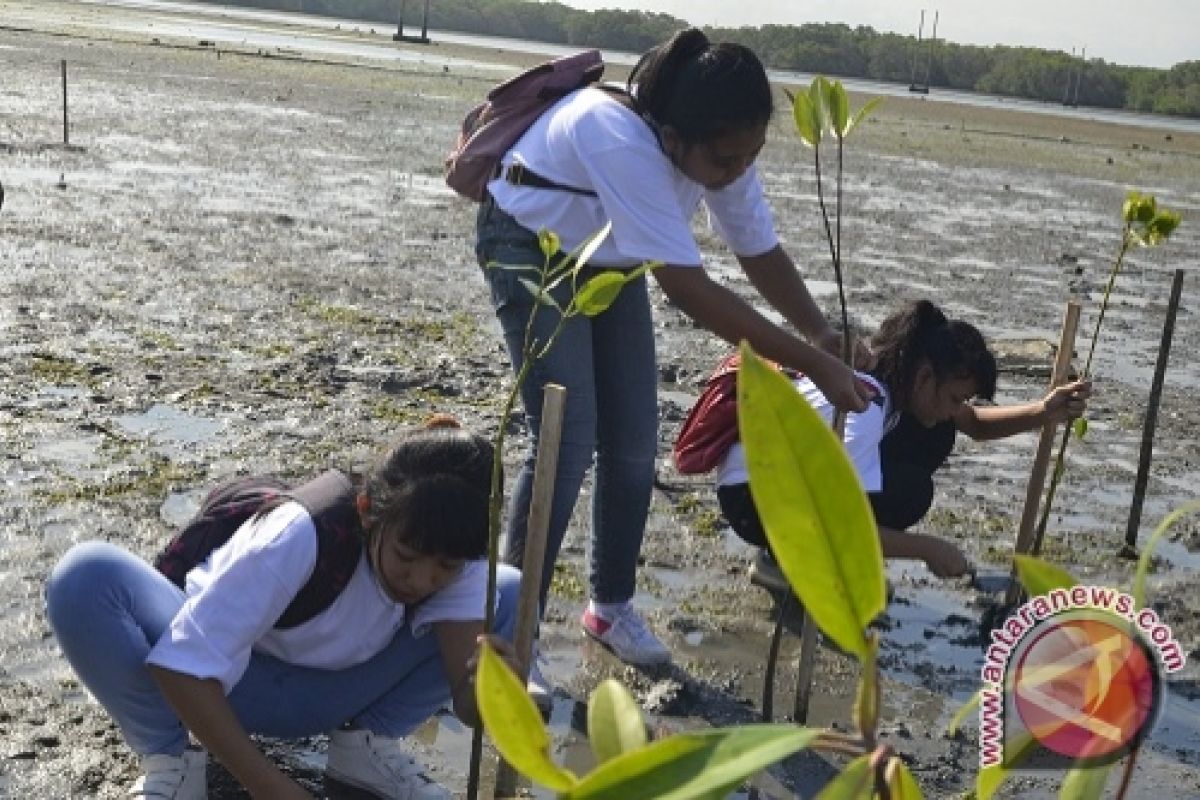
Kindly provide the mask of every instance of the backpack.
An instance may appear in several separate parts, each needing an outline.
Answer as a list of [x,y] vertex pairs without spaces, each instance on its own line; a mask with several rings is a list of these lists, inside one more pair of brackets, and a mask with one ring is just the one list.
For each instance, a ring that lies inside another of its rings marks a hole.
[[704,389],[688,414],[677,436],[672,453],[677,471],[683,474],[702,474],[715,469],[721,462],[731,446],[738,440],[736,384],[740,355],[734,352],[722,360],[707,380]]
[[168,543],[154,561],[154,567],[180,588],[185,588],[187,572],[204,562],[214,550],[227,542],[243,523],[287,500],[293,500],[303,505],[313,519],[317,534],[318,551],[313,573],[274,625],[278,629],[293,628],[311,619],[329,607],[349,582],[357,567],[363,547],[363,532],[355,502],[355,491],[347,477],[337,470],[330,470],[294,489],[272,476],[254,476],[235,479],[220,484],[208,493],[195,516]]
[[[483,201],[488,183],[499,175],[502,158],[531,125],[553,104],[571,92],[598,81],[604,68],[599,50],[589,50],[540,64],[494,87],[487,95],[485,101],[471,110],[464,118],[456,144],[445,160],[446,183],[459,194],[477,202]],[[508,177],[514,184],[569,191],[590,196],[593,192],[557,184],[528,170],[512,168]]]

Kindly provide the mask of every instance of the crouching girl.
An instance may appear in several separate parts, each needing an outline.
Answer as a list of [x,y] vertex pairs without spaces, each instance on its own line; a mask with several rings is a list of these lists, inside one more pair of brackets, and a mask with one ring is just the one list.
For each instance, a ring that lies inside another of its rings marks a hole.
[[[129,746],[142,757],[144,774],[131,793],[144,798],[205,798],[205,751],[189,746],[189,736],[208,749],[255,798],[307,798],[308,793],[273,765],[254,744],[248,734],[284,738],[330,734],[326,782],[359,788],[374,797],[410,800],[449,797],[403,749],[400,741],[447,703],[468,724],[477,720],[472,678],[474,658],[483,629],[490,478],[494,456],[491,444],[444,417],[428,427],[407,431],[353,487],[346,483],[331,505],[356,530],[360,553],[350,559],[341,588],[326,606],[297,620],[294,612],[328,562],[322,513],[286,494],[254,515],[204,561],[187,572],[184,590],[136,556],[105,542],[79,544],[67,553],[51,575],[46,591],[48,618],[65,655],[87,688],[116,720]],[[507,638],[514,622],[519,572],[501,566],[496,633]],[[491,642],[509,653],[502,638]]]
[[[992,399],[998,374],[995,359],[978,330],[966,321],[948,319],[932,302],[919,299],[887,317],[872,340],[877,366],[859,375],[878,392],[865,412],[848,414],[845,426],[845,447],[873,506],[885,558],[922,560],[937,577],[955,577],[967,573],[972,566],[957,545],[938,537],[906,530],[926,516],[934,496],[933,475],[948,458],[959,430],[979,441],[1000,438],[1034,429],[1048,422],[1061,422],[1083,415],[1091,383],[1082,381],[1059,386],[1038,402],[989,407],[973,405],[971,398]],[[717,478],[719,504],[734,530],[747,542],[765,548],[767,540],[750,493],[744,452],[740,444],[733,444],[719,467]],[[766,551],[754,565],[756,581],[782,590],[786,584]],[[802,377],[796,381],[797,390],[825,417],[832,420],[833,409],[812,381]]]

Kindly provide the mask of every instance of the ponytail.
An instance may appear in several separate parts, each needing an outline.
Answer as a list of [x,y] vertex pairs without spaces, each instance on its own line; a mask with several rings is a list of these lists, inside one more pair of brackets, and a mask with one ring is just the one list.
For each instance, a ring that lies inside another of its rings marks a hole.
[[728,43],[712,44],[700,29],[690,28],[677,33],[669,40],[646,52],[639,60],[630,74],[626,88],[635,96],[635,108],[654,128],[670,125],[687,145],[704,142],[730,132],[748,129],[769,122],[774,110],[769,81],[762,63],[752,51],[743,45]]
[[872,373],[888,387],[894,409],[906,408],[911,398],[918,371],[923,364],[929,364],[938,383],[953,378],[972,378],[977,388],[976,396],[991,399],[995,391],[997,375],[996,362],[981,333],[972,324],[959,320],[949,320],[939,308],[928,300],[916,300],[887,317],[880,326],[871,343],[878,359]]

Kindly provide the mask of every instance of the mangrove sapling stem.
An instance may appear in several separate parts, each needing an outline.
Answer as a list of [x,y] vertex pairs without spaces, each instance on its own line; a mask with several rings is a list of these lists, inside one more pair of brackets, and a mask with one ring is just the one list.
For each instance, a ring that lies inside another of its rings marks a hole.
[[[1132,233],[1132,222],[1126,221],[1123,228],[1121,245],[1113,267],[1110,273],[1093,330],[1087,357],[1080,378],[1086,380],[1091,374],[1090,370],[1097,344],[1099,333],[1110,301],[1110,297],[1125,256],[1134,241]],[[1055,465],[1050,477],[1050,483],[1030,551],[1030,555],[1039,556],[1056,492],[1065,468],[1065,454],[1073,428],[1068,424],[1064,428],[1055,460]]]
[[838,151],[835,210],[836,214],[836,227],[834,265],[835,277],[838,290],[842,327],[842,359],[848,365],[853,367],[852,333],[848,317],[848,310],[842,272],[841,246],[842,230],[843,170],[844,154],[844,138],[840,133],[837,137]]
[[1135,763],[1140,750],[1141,742],[1133,744],[1129,752],[1122,773],[1121,781],[1116,794],[1116,800],[1124,800],[1132,780]]
[[[785,618],[791,609],[793,594],[789,589],[778,602],[778,610],[776,624],[770,642],[764,679],[761,717],[764,722],[773,722],[773,689]],[[802,605],[799,613],[804,614]]]

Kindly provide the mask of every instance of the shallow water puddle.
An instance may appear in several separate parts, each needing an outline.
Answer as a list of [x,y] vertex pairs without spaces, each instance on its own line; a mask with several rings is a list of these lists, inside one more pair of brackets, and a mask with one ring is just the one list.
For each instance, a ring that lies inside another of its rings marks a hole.
[[122,428],[132,434],[146,436],[159,444],[189,446],[212,440],[224,427],[224,423],[213,419],[195,416],[165,404],[154,404],[145,413],[119,416],[113,419]]

